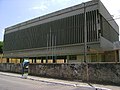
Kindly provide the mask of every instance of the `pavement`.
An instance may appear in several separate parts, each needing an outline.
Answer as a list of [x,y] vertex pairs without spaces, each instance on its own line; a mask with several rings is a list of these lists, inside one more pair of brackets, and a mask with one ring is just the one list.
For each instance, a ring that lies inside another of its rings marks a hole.
[[[102,88],[106,88],[110,90],[120,90],[120,86],[105,85],[98,84],[94,84],[90,83],[91,84],[81,82],[73,81],[62,80],[58,79],[48,78],[39,77],[33,76],[28,75],[27,78],[27,79],[37,81],[49,83],[59,84],[64,85],[70,86],[81,87],[81,86],[85,87],[89,87]],[[23,78],[21,74],[12,73],[4,72],[0,72],[0,75],[4,75],[12,77]]]

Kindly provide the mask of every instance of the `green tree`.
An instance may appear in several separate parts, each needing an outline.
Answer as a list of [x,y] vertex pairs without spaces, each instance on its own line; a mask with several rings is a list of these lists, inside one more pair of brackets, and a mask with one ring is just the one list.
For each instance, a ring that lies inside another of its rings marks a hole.
[[3,43],[4,42],[0,41],[0,53],[3,53]]

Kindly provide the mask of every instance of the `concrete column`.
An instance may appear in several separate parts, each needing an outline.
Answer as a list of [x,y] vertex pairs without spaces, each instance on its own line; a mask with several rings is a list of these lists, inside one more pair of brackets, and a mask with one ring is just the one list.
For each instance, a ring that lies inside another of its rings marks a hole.
[[67,59],[64,59],[64,63],[67,63]]
[[117,57],[117,51],[115,49],[114,54],[115,52],[115,62],[117,63],[118,62]]
[[34,63],[36,63],[36,58],[34,58]]
[[43,63],[43,58],[41,58],[41,63]]
[[119,63],[120,61],[120,50],[118,50],[118,51]]
[[9,58],[7,58],[7,63],[9,63]]
[[69,64],[69,56],[67,56],[67,61]]
[[56,60],[54,55],[53,58],[53,63],[56,63]]

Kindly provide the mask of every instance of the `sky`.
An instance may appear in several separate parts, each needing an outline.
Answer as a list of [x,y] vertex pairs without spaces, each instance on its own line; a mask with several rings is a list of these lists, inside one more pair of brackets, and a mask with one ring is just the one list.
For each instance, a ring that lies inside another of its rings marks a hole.
[[[42,16],[46,14],[48,14],[52,12],[60,10],[65,8],[79,4],[83,2],[89,1],[91,0],[0,0],[0,41],[3,41],[4,31],[5,28],[22,22],[32,19],[37,17]],[[120,0],[101,0],[104,5],[116,21],[119,26],[120,26]]]

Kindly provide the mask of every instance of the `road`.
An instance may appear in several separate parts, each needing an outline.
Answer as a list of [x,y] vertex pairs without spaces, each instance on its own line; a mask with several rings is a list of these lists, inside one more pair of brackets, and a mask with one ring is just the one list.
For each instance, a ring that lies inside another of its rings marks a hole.
[[52,83],[43,82],[26,79],[22,79],[22,78],[7,76],[3,75],[0,75],[0,90],[86,90],[84,89],[80,89],[80,87],[77,87],[64,85]]
[[[77,82],[69,81],[55,79],[49,78],[45,78],[32,76],[28,76],[28,79],[22,79],[20,74],[9,73],[5,72],[0,72],[0,90],[86,90],[88,89],[84,89],[86,88],[82,86],[84,86],[88,87],[89,86],[88,83]],[[120,90],[120,87],[118,86],[104,85],[96,84],[92,84],[93,87],[96,87],[107,88],[111,90]],[[94,89],[96,88],[92,89],[91,88],[90,86],[88,90],[94,90],[96,90]],[[73,85],[77,84],[77,87],[73,86]],[[98,88],[97,90],[99,90]],[[100,90],[102,90],[101,88]]]

